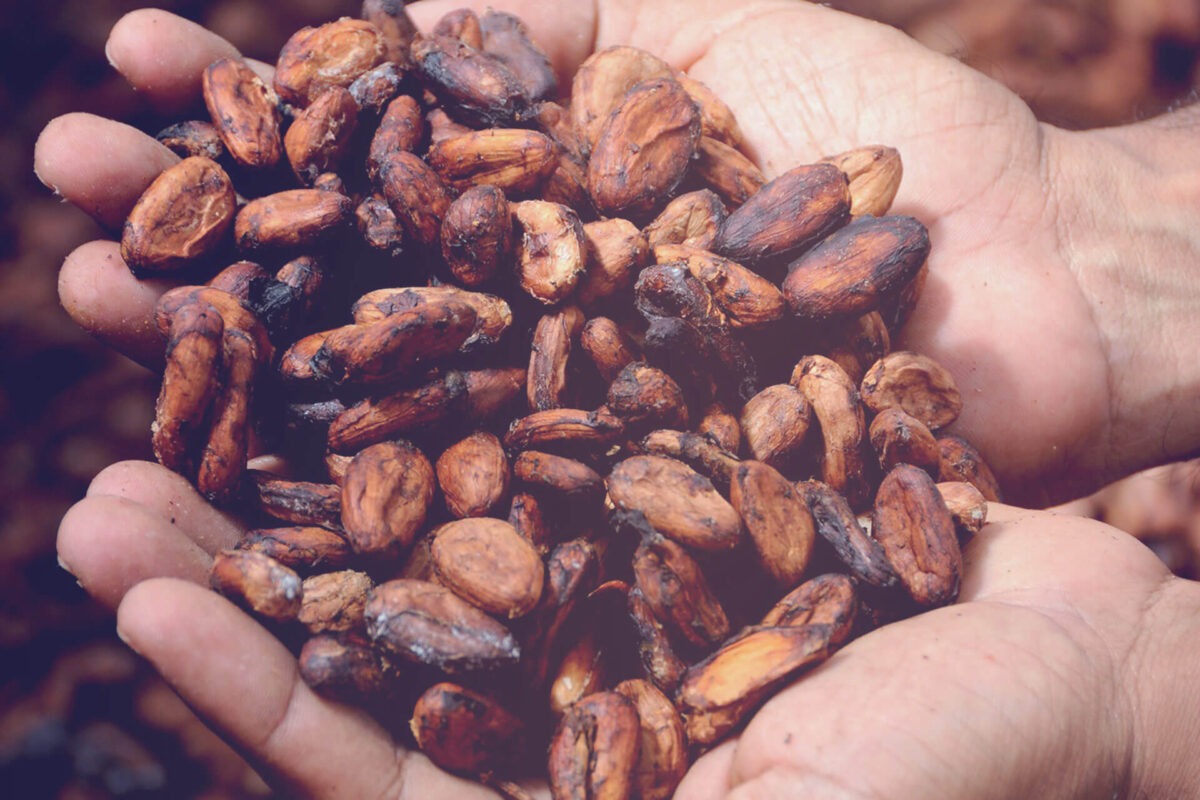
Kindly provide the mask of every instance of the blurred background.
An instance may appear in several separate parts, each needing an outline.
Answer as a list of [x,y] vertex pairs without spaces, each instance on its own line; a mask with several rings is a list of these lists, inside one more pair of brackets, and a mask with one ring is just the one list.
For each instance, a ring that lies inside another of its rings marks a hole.
[[[102,113],[154,133],[171,120],[159,119],[110,69],[102,53],[108,31],[122,14],[142,4],[131,0],[0,0],[0,287],[0,618],[0,794],[16,798],[111,799],[269,797],[260,780],[223,742],[207,731],[163,683],[115,638],[112,614],[93,603],[56,562],[54,540],[58,521],[98,470],[119,459],[149,457],[149,429],[158,380],[141,368],[104,350],[79,330],[58,305],[55,274],[64,256],[84,241],[107,235],[83,214],[57,201],[31,171],[33,143],[46,121],[69,110]],[[1103,126],[1145,118],[1194,99],[1200,83],[1200,0],[840,0],[832,5],[900,27],[930,47],[963,60],[1017,90],[1043,119],[1071,129]],[[1071,511],[1103,519],[1146,540],[1178,574],[1196,576],[1200,555],[1200,471],[1190,462],[1143,473],[1069,506]],[[251,56],[272,62],[283,42],[296,28],[359,11],[357,0],[160,0],[154,4],[210,26]]]

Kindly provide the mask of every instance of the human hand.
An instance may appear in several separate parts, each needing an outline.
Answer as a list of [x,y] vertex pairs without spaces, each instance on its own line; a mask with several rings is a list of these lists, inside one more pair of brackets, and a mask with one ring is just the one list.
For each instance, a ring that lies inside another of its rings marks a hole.
[[[1191,379],[1160,350],[1133,364],[1119,353],[1153,340],[1152,313],[1164,298],[1172,299],[1162,330],[1180,329],[1184,304],[1172,283],[1195,258],[1190,239],[1174,230],[1169,242],[1182,266],[1159,273],[1142,269],[1132,305],[1112,316],[1112,296],[1123,273],[1098,271],[1096,253],[1114,232],[1159,253],[1165,245],[1150,236],[1156,217],[1123,218],[1083,190],[1097,181],[1096,153],[1122,157],[1098,177],[1112,182],[1108,199],[1133,197],[1138,177],[1154,170],[1123,152],[1146,128],[1079,138],[1039,126],[1014,96],[966,69],[916,47],[894,31],[795,2],[756,3],[729,10],[719,3],[663,3],[650,7],[615,2],[521,12],[560,70],[569,73],[593,46],[625,42],[655,50],[710,85],[732,106],[768,175],[856,144],[880,142],[899,147],[909,168],[895,209],[930,222],[934,241],[929,287],[905,343],[939,358],[953,370],[969,402],[959,427],[983,449],[1010,487],[1020,478],[1096,480],[1195,444],[1195,415],[1180,409],[1173,430],[1129,443],[1134,426],[1155,423],[1153,411],[1178,404]],[[121,630],[206,716],[252,753],[266,772],[312,796],[357,796],[344,781],[371,780],[361,794],[431,796],[435,784],[467,796],[420,756],[403,756],[364,718],[318,699],[295,681],[294,664],[278,644],[222,600],[179,581],[146,580],[163,575],[203,581],[206,557],[163,521],[163,470],[150,469],[126,496],[149,517],[108,499],[104,481],[64,522],[60,547],[66,561],[91,591],[119,603]],[[174,158],[137,132],[79,115],[52,124],[38,145],[39,175],[110,226],[118,224],[144,184]],[[71,255],[60,278],[64,302],[86,328],[145,362],[161,353],[148,314],[162,285],[133,282],[112,243],[92,243]],[[136,85],[168,102],[195,91],[199,71],[226,46],[165,15],[142,15],[119,26],[109,52]],[[208,678],[248,667],[248,653],[269,687],[287,687],[284,698],[259,690],[258,699],[214,691]],[[98,550],[120,538],[125,513],[155,542],[140,565],[119,564]],[[843,665],[858,651],[869,673],[895,658],[879,632],[844,652]],[[334,739],[356,745],[330,763],[305,757],[305,748]],[[742,761],[714,753],[696,768],[737,777]],[[454,4],[413,4],[413,15],[428,23]],[[202,514],[179,486],[176,504],[194,519]],[[1156,157],[1165,155],[1174,137],[1158,130]],[[1122,551],[1103,563],[1112,571],[1132,556]],[[85,164],[69,158],[85,141],[91,149]],[[976,628],[985,633],[994,619],[975,614]],[[282,732],[272,734],[272,719],[285,719]],[[96,141],[107,145],[104,158],[95,157]],[[752,749],[729,744],[718,753]]]

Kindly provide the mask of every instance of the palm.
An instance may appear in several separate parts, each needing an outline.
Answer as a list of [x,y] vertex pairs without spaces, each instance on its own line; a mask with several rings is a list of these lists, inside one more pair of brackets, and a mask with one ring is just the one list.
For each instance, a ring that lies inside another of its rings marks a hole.
[[728,29],[711,40],[690,71],[731,104],[755,153],[769,175],[854,146],[883,142],[899,149],[906,169],[894,211],[914,215],[932,227],[931,280],[901,345],[935,356],[950,368],[968,400],[959,428],[988,454],[1013,496],[1030,497],[1032,487],[1067,468],[1080,469],[1066,455],[1097,421],[1107,419],[1104,356],[1092,312],[1061,253],[1047,166],[1060,133],[1038,124],[1025,104],[1004,87],[950,59],[917,46],[895,30],[791,2]]

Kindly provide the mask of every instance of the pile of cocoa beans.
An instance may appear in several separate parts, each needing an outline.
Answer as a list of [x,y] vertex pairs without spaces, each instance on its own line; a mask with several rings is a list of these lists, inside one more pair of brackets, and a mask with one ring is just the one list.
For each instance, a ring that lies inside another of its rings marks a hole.
[[[457,10],[421,36],[399,1],[366,0],[362,16],[298,31],[282,50],[270,85],[245,61],[221,58],[206,69],[202,88],[211,119],[181,121],[158,136],[184,158],[149,186],[126,222],[121,251],[134,273],[197,282],[166,292],[156,310],[167,358],[152,439],[157,458],[257,527],[215,559],[211,582],[295,646],[304,678],[319,692],[410,723],[411,741],[439,765],[522,796],[516,778],[548,774],[555,797],[669,798],[690,760],[738,728],[764,700],[858,634],[957,597],[962,540],[980,529],[997,483],[971,444],[947,431],[963,405],[951,375],[929,357],[889,348],[920,295],[930,245],[925,226],[911,217],[886,215],[902,175],[898,152],[868,144],[767,180],[748,157],[732,111],[707,88],[646,51],[616,46],[590,56],[565,88],[515,16]],[[246,468],[253,452],[280,454],[275,472]]]

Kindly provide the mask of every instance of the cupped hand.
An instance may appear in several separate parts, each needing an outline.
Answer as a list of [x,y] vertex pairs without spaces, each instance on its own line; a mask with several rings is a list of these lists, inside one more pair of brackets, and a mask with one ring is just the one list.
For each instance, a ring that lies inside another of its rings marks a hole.
[[[624,42],[653,50],[709,85],[730,104],[767,176],[859,144],[884,143],[900,149],[907,169],[895,209],[929,223],[934,243],[928,288],[902,344],[939,358],[955,373],[968,405],[958,427],[981,447],[1014,496],[1043,500],[1196,447],[1200,423],[1183,405],[1192,381],[1171,341],[1190,321],[1181,276],[1200,259],[1188,232],[1192,198],[1177,175],[1194,174],[1195,157],[1179,157],[1188,132],[1152,124],[1093,134],[1067,134],[1039,124],[1011,92],[950,60],[927,51],[892,29],[790,0],[729,5],[715,0],[554,4],[513,1],[502,5],[523,17],[565,75],[595,48]],[[810,797],[1020,796],[1006,789],[1036,781],[1062,796],[1140,781],[1145,707],[1132,692],[1148,649],[1131,633],[1165,628],[1192,587],[1172,580],[1138,544],[1086,523],[1039,515],[991,525],[972,548],[963,604],[870,634],[766,706],[741,737],[700,760],[679,796],[763,795],[754,787],[808,786]],[[482,789],[437,772],[422,756],[398,752],[384,732],[360,714],[319,699],[301,683],[287,651],[230,604],[203,589],[212,552],[237,538],[239,526],[203,504],[180,479],[153,465],[118,465],[102,475],[62,524],[59,551],[87,589],[119,609],[119,630],[204,716],[242,746],[269,777],[312,797],[466,797]],[[35,164],[42,179],[109,228],[116,228],[147,183],[176,157],[127,125],[73,114],[50,124],[39,142]],[[69,256],[60,276],[61,299],[76,320],[106,342],[149,365],[162,358],[150,313],[166,281],[134,281],[113,242],[92,242]],[[110,39],[109,56],[135,87],[168,107],[194,101],[202,67],[233,48],[200,28],[161,12],[144,11],[122,19]],[[429,0],[409,7],[424,27],[458,3]]]
[[[1196,718],[1196,619],[1200,618],[1200,586],[1174,577],[1135,539],[1091,520],[993,505],[991,521],[967,548],[961,603],[878,629],[856,640],[764,705],[741,734],[698,759],[675,795],[680,800],[786,797],[855,800],[870,798],[1064,798],[1193,796],[1200,779],[1189,749]],[[464,798],[493,796],[484,787],[442,772],[421,755],[399,749],[384,730],[362,712],[318,697],[300,679],[294,658],[274,636],[206,586],[212,554],[240,537],[241,526],[204,502],[184,480],[158,465],[127,461],[104,470],[61,524],[58,543],[62,561],[88,591],[118,610],[118,632],[133,649],[149,660],[198,713],[239,748],[273,785],[308,798]],[[529,791],[543,797],[545,786],[531,785]]]

